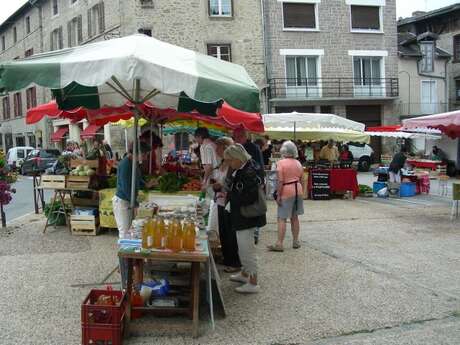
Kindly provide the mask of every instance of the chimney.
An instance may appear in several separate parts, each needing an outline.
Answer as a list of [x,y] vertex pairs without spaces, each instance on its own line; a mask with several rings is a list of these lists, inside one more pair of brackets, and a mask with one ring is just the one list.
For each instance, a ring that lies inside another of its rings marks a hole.
[[425,14],[428,12],[422,11],[414,11],[412,14],[413,17],[417,17]]

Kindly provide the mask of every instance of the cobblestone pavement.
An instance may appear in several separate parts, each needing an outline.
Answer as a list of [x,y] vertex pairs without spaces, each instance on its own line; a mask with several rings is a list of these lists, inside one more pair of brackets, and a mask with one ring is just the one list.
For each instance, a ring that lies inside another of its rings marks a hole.
[[[434,196],[422,196],[414,198],[398,200],[367,199],[306,202],[301,231],[302,249],[290,249],[292,238],[287,236],[285,253],[268,253],[265,246],[276,240],[275,207],[271,204],[268,225],[262,230],[261,241],[257,249],[259,258],[261,294],[244,297],[235,293],[227,275],[222,272],[223,290],[228,316],[217,319],[215,331],[211,330],[205,316],[201,323],[201,338],[192,340],[188,328],[180,329],[190,321],[179,318],[170,320],[165,330],[155,327],[143,335],[134,330],[144,328],[145,319],[133,326],[134,336],[124,343],[128,345],[153,344],[262,344],[273,345],[304,344],[321,345],[460,344],[460,222],[450,220],[450,204],[447,199]],[[0,232],[0,278],[2,295],[0,299],[0,344],[81,344],[80,304],[90,288],[97,287],[116,266],[116,233],[105,233],[96,237],[72,237],[65,228],[51,229],[42,235],[43,219],[32,214]],[[116,272],[106,281],[115,283],[120,280]]]

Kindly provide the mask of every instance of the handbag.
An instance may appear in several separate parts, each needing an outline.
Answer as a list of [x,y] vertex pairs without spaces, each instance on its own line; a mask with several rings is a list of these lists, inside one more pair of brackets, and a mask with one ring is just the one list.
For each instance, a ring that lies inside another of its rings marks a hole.
[[240,212],[243,217],[248,218],[252,218],[262,216],[266,214],[267,210],[266,196],[262,185],[258,185],[258,197],[256,202],[250,205],[240,207]]

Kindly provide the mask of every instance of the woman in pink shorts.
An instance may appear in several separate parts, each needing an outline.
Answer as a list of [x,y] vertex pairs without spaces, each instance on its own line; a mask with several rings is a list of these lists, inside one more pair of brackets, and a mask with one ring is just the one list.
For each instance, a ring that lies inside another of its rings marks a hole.
[[278,185],[277,190],[277,196],[276,200],[278,205],[278,240],[275,244],[268,247],[269,251],[275,251],[280,252],[284,251],[283,244],[286,231],[286,220],[290,219],[293,238],[293,248],[296,249],[300,248],[299,236],[300,228],[299,220],[298,216],[304,214],[303,203],[303,190],[302,181],[303,169],[301,163],[296,159],[298,154],[296,145],[290,141],[285,141],[280,150],[282,158],[277,164]]

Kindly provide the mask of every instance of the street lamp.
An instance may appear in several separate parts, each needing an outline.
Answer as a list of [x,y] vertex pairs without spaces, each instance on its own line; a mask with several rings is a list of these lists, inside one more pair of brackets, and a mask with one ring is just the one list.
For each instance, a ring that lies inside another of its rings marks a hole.
[[408,115],[410,115],[411,101],[411,87],[410,89],[411,83],[411,77],[409,72],[402,70],[404,71],[399,71],[398,75],[399,74],[404,73],[408,76]]

